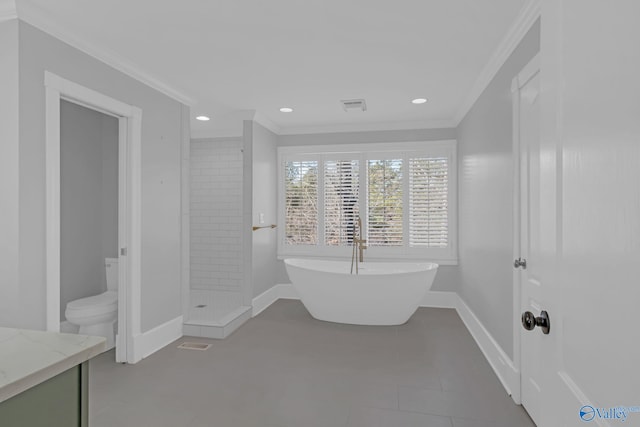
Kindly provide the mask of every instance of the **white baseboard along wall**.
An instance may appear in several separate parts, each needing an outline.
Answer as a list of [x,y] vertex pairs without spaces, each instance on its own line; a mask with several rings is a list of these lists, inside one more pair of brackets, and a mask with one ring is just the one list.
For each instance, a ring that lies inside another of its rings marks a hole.
[[180,339],[183,335],[183,316],[179,316],[137,336],[134,341],[135,343],[134,351],[136,362],[152,354],[176,340]]

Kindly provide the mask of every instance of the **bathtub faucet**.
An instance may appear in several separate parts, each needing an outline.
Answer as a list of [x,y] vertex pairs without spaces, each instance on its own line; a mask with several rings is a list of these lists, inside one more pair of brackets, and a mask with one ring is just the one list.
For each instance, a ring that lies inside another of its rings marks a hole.
[[367,244],[367,240],[362,238],[363,237],[362,230],[362,221],[360,217],[358,217],[358,221],[357,219],[359,231],[358,236],[353,242],[357,244],[359,253],[359,262],[364,262],[364,250],[367,249],[366,242]]
[[366,242],[367,244],[367,240],[362,238],[362,221],[359,216],[357,220],[358,228],[358,233],[356,234],[355,226],[354,225],[353,242],[353,246],[351,268],[351,274],[353,274],[353,266],[355,261],[356,270],[356,274],[358,274],[358,262],[364,262],[364,250],[367,249]]

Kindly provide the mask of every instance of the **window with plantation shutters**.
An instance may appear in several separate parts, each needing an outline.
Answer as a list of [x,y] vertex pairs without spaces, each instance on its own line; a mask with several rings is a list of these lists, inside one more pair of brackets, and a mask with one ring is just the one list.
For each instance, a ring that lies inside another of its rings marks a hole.
[[359,160],[324,160],[324,241],[327,246],[340,246],[352,244],[353,234],[359,214]]
[[285,172],[285,226],[286,244],[291,245],[315,245],[317,241],[318,211],[317,197],[318,189],[318,161],[289,161],[284,164]]
[[369,160],[367,174],[368,187],[367,200],[368,213],[367,218],[367,238],[369,246],[403,246],[403,194],[402,159],[391,159],[389,160]]
[[362,219],[362,237],[368,241],[364,259],[398,259],[434,261],[443,264],[457,264],[456,234],[456,141],[428,141],[430,142],[283,147],[278,148],[279,164],[283,166],[279,172],[278,231],[278,257],[296,255],[309,256],[350,257],[358,218]]
[[448,159],[440,156],[435,158],[409,158],[409,244],[413,247],[438,247],[442,248],[448,246],[448,231],[449,227],[448,216]]

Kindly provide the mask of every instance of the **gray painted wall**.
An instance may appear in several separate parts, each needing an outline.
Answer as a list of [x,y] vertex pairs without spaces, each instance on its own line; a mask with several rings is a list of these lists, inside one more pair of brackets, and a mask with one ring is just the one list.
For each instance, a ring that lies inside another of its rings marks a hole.
[[512,274],[513,230],[512,211],[513,207],[512,182],[513,167],[512,144],[512,112],[511,81],[539,50],[540,42],[540,26],[538,21],[528,33],[459,125],[457,134],[459,167],[459,260],[459,294],[508,355],[513,358],[513,288]]
[[61,123],[61,257],[60,321],[66,320],[64,314],[67,303],[73,300],[99,294],[107,290],[104,263],[105,257],[117,257],[118,233],[118,120],[105,114],[62,100],[60,109]]
[[7,304],[15,308],[0,314],[0,323],[36,329],[44,329],[46,308],[45,289],[45,101],[44,70],[48,71],[119,100],[139,107],[143,110],[142,135],[142,270],[141,298],[142,302],[142,332],[146,331],[181,315],[180,197],[182,120],[182,104],[21,21],[19,25],[19,62],[20,72],[19,95],[20,131],[19,152],[20,212],[19,233],[19,293]]
[[18,256],[19,238],[19,171],[18,167],[19,149],[18,85],[19,81],[18,71],[18,20],[0,22],[0,199],[2,204],[0,210],[0,325],[15,326],[16,320],[13,315],[21,309],[16,304],[19,293],[19,260]]
[[[452,128],[441,128],[439,129],[397,130],[383,131],[352,132],[338,133],[316,134],[287,135],[279,136],[277,142],[278,146],[293,146],[324,145],[370,143],[425,141],[456,139],[456,130]],[[457,271],[457,266],[440,266],[431,290],[444,291],[457,291]],[[290,283],[283,261],[278,261],[276,269],[276,283],[282,284]]]
[[[252,163],[253,177],[252,200],[252,221],[254,225],[268,225],[277,223],[277,136],[256,122],[253,122],[253,138]],[[277,255],[276,250],[277,234],[275,229],[266,228],[252,232],[252,269],[253,297],[262,293],[276,284]],[[264,213],[264,224],[259,223],[259,214]]]

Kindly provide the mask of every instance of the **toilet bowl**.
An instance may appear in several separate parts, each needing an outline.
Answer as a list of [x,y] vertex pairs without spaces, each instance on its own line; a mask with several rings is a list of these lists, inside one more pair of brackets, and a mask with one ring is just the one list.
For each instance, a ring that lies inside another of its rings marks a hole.
[[112,349],[115,345],[115,332],[118,310],[118,295],[117,291],[118,283],[118,260],[113,258],[106,258],[105,263],[107,286],[107,291],[101,294],[75,300],[68,303],[66,307],[65,314],[66,319],[72,324],[79,326],[79,334],[85,335],[102,336],[107,339],[107,349]]

